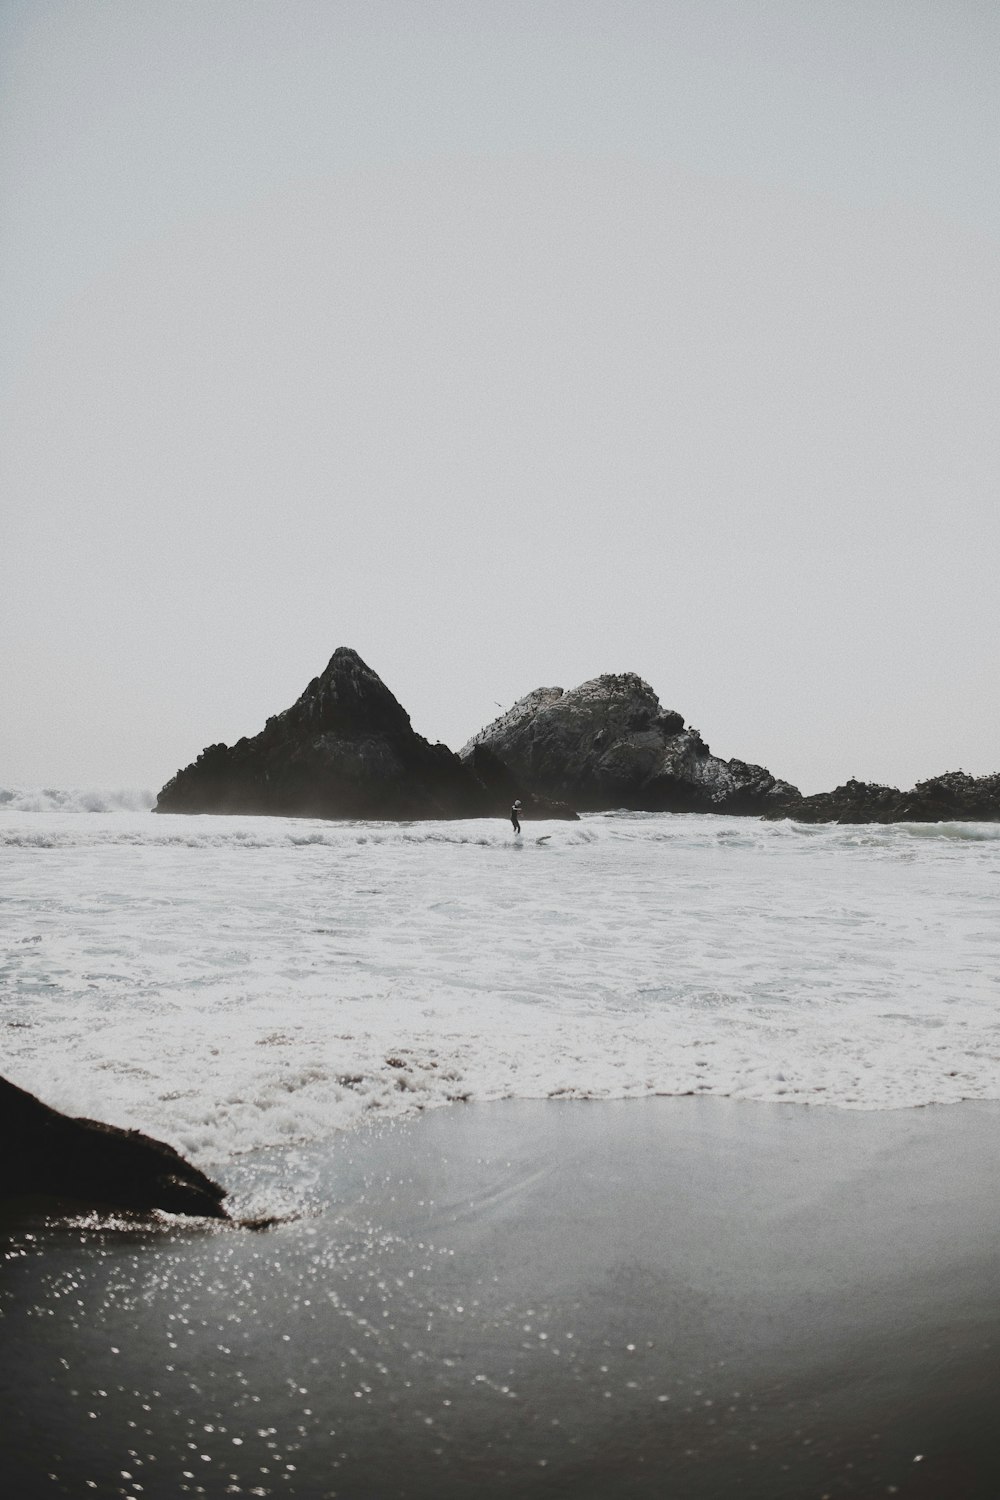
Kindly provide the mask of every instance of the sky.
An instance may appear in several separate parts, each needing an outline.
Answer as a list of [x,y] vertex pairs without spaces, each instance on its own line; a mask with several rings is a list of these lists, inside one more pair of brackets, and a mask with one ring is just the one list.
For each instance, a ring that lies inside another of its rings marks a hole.
[[455,747],[527,691],[634,670],[719,753],[761,763],[809,793],[855,776],[904,786],[944,771],[1000,772],[996,558],[1000,555],[1000,10],[992,0],[83,0],[79,0],[0,0],[0,760],[0,786],[159,786],[208,744],[254,733],[296,698],[340,644],[354,647],[400,699],[420,733]]

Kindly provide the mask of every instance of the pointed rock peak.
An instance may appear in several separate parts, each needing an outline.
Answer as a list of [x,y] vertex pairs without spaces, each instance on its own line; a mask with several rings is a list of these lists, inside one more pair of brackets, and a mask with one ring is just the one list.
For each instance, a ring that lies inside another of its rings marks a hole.
[[401,819],[476,816],[498,811],[495,794],[442,745],[431,745],[413,730],[407,713],[373,670],[352,650],[341,646],[291,707],[268,721],[261,733],[230,748],[219,745],[182,770],[162,789],[156,806],[159,812],[231,812],[312,817]]
[[375,671],[369,667],[354,649],[346,647],[337,647],[318,681],[330,687],[341,687],[346,690],[362,693],[370,691],[388,693],[387,689]]
[[338,647],[321,675],[313,679],[288,714],[295,724],[307,721],[315,728],[349,735],[362,733],[407,734],[412,733],[409,716],[380,678],[352,648]]

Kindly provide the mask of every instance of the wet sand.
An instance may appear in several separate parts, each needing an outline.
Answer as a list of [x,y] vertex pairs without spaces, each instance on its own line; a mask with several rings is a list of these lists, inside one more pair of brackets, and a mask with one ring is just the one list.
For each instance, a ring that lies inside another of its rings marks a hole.
[[[188,1227],[82,1230],[7,1223],[3,1229],[0,1471],[13,1495],[179,1495],[696,1497],[994,1497],[1000,1493],[1000,1443],[992,1431],[1000,1382],[1000,1264],[996,1204],[1000,1162],[1000,1106],[982,1103],[874,1114],[686,1098],[598,1103],[541,1101],[459,1106],[341,1138],[309,1163],[315,1181],[309,1213],[266,1234]],[[259,1177],[280,1162],[255,1160],[234,1174]]]

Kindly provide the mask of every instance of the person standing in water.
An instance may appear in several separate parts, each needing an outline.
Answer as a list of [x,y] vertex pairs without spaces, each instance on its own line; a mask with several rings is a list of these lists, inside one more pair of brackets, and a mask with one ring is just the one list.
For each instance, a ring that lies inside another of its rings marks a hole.
[[521,807],[521,802],[518,798],[513,804],[510,811],[510,816],[513,829],[515,834],[521,834],[521,828],[519,818]]

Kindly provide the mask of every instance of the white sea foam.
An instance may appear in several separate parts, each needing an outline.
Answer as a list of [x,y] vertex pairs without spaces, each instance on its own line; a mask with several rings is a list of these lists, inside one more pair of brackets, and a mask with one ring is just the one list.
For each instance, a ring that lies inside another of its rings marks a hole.
[[503,823],[360,824],[296,820],[14,811],[0,808],[0,1071],[62,1108],[145,1129],[169,1139],[211,1168],[255,1147],[317,1141],[366,1117],[402,1114],[462,1097],[616,1097],[688,1092],[871,1108],[1000,1096],[1000,828],[982,824],[839,828],[714,817],[594,816],[575,824],[527,824],[519,842]]
[[80,813],[104,813],[120,811],[142,811],[152,809],[156,799],[155,794],[147,789],[131,788],[29,788],[0,786],[0,811],[38,813],[57,812]]

